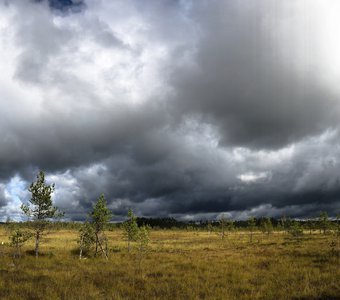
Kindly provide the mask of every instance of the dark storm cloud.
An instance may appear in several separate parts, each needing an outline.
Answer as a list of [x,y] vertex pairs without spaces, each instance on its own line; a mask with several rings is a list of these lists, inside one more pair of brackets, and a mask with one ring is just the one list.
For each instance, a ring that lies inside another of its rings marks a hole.
[[[308,30],[309,21],[300,21],[301,4],[264,1],[256,5],[250,1],[102,1],[88,0],[81,14],[56,14],[55,9],[65,12],[86,2],[80,1],[54,1],[37,3],[14,0],[9,6],[2,5],[0,15],[0,36],[3,47],[1,65],[4,71],[0,76],[0,206],[13,205],[17,195],[3,195],[12,178],[20,178],[20,188],[33,181],[39,169],[46,170],[49,182],[56,182],[55,201],[70,219],[83,219],[101,193],[105,194],[116,217],[120,218],[132,207],[138,215],[155,216],[175,216],[181,218],[217,217],[220,213],[228,212],[235,217],[288,214],[296,217],[315,214],[322,209],[334,214],[339,208],[340,179],[339,122],[339,91],[329,84],[334,78],[314,45],[320,36]],[[319,19],[317,12],[305,18]],[[23,194],[21,201],[27,200],[28,194]],[[2,213],[11,213],[10,207]]]
[[[47,2],[52,9],[59,10],[65,12],[70,11],[75,12],[79,12],[87,7],[84,1],[82,0],[48,0]],[[40,3],[46,1],[44,0],[35,0],[36,3]]]
[[[89,210],[96,195],[98,189],[104,192],[111,201],[113,210],[116,215],[124,215],[128,208],[132,207],[140,214],[153,216],[158,215],[165,216],[171,214],[177,215],[218,213],[225,211],[234,212],[235,216],[241,216],[238,212],[247,211],[251,214],[262,214],[276,216],[287,214],[294,216],[312,215],[323,209],[333,212],[339,210],[339,203],[338,198],[340,190],[339,177],[339,163],[333,164],[329,162],[340,157],[338,153],[321,149],[317,142],[313,140],[298,146],[293,157],[284,158],[272,167],[270,176],[254,182],[244,182],[233,177],[234,174],[239,174],[243,166],[239,163],[233,163],[233,159],[227,160],[208,147],[195,154],[200,160],[189,153],[199,150],[194,146],[180,153],[175,150],[158,161],[144,163],[130,153],[103,161],[101,165],[94,167],[90,167],[90,174],[84,169],[79,169],[71,175],[77,179],[81,191],[87,191],[80,196],[84,210]],[[273,160],[268,153],[268,158],[260,160],[257,156],[257,161],[253,163],[252,169],[264,170],[263,163]],[[315,179],[305,177],[310,173],[310,169],[314,169],[313,175]],[[320,154],[316,152],[322,152],[325,156],[320,160]],[[173,145],[180,144],[178,139]],[[251,211],[260,206],[260,210]],[[315,186],[315,181],[320,184]]]

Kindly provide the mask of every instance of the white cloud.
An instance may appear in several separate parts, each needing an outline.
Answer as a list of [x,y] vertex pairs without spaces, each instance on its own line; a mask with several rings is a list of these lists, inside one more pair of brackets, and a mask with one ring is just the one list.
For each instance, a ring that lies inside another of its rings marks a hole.
[[248,173],[241,174],[237,176],[237,178],[246,183],[254,183],[262,180],[267,179],[270,177],[270,173],[266,172],[260,172],[256,173],[252,172],[248,172]]

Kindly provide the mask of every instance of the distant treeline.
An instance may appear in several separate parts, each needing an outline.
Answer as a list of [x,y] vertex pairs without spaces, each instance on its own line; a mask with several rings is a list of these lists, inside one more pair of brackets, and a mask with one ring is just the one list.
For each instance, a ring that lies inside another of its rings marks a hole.
[[[210,220],[188,221],[181,221],[171,217],[159,218],[155,218],[137,217],[137,223],[139,227],[146,225],[154,229],[181,229],[185,230],[192,229],[204,230],[208,228],[217,228],[221,226],[221,220]],[[323,225],[320,219],[317,218],[311,219],[294,220],[289,218],[281,219],[260,217],[262,218],[254,218],[254,223],[255,227],[261,228],[264,222],[268,222],[277,230],[284,230],[285,227],[289,227],[292,222],[297,223],[307,230],[319,230]],[[80,229],[83,223],[78,221],[57,221],[49,223],[50,229]],[[244,229],[249,227],[249,220],[238,220],[226,219],[233,224],[232,225],[233,229]],[[113,230],[122,226],[123,222],[118,222],[116,223],[110,223],[106,226],[108,230]],[[15,222],[18,225],[25,227],[30,227],[34,226],[33,222]],[[333,220],[329,219],[329,223],[330,227],[335,226],[340,223],[339,219]],[[9,220],[5,222],[0,222],[1,226],[9,225],[14,223],[13,221]]]

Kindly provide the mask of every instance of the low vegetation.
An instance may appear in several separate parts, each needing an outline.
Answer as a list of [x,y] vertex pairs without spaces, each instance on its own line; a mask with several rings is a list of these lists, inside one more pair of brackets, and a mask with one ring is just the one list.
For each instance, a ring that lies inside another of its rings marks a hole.
[[335,231],[324,235],[314,231],[297,239],[291,234],[274,231],[269,235],[258,230],[252,232],[252,243],[248,231],[233,230],[221,240],[221,231],[195,230],[151,230],[149,234],[143,230],[141,239],[131,243],[129,253],[122,229],[112,229],[107,231],[108,245],[108,259],[102,256],[94,257],[94,252],[89,252],[79,260],[79,230],[54,230],[42,238],[39,259],[35,258],[33,238],[21,247],[21,258],[13,258],[14,249],[11,245],[4,224],[0,230],[0,253],[0,299],[161,299],[340,299],[339,245],[331,245],[337,240]]

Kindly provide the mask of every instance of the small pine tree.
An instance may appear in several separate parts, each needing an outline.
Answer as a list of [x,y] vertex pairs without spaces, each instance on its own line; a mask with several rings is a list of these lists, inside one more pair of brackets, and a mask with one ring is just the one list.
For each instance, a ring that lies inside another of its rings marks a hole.
[[322,229],[324,235],[325,234],[326,234],[328,229],[330,228],[330,223],[327,212],[323,211],[324,212],[320,212],[319,220],[319,224],[320,232]]
[[211,222],[210,220],[207,224],[207,230],[209,234],[210,235],[213,231],[214,228],[213,227],[211,223]]
[[149,242],[150,241],[149,236],[150,227],[148,226],[143,226],[139,228],[137,237],[138,245],[138,250],[143,253],[147,251]]
[[229,232],[233,230],[234,228],[234,221],[230,219],[225,218],[225,215],[223,214],[219,221],[220,225],[221,235],[221,239],[224,239],[226,235],[226,231]]
[[138,243],[138,266],[139,272],[143,278],[143,274],[142,261],[144,257],[148,250],[148,247],[150,239],[149,237],[150,227],[148,226],[143,226],[139,228],[136,240]]
[[82,226],[79,231],[79,249],[80,247],[79,259],[81,259],[84,253],[88,253],[93,245],[96,243],[96,237],[93,226],[87,221],[82,225]]
[[124,238],[126,239],[128,247],[128,252],[130,252],[131,248],[131,242],[136,241],[137,241],[138,237],[138,228],[137,219],[132,210],[133,209],[129,209],[128,212],[128,220],[125,221],[122,225]]
[[253,239],[253,234],[255,230],[256,226],[256,219],[254,217],[250,217],[248,220],[248,226],[250,233],[250,243],[252,243]]
[[219,221],[221,233],[221,239],[223,240],[225,236],[225,235],[226,219],[224,215],[225,214],[223,214]]
[[[90,215],[92,225],[94,229],[95,241],[95,257],[100,251],[108,260],[107,245],[107,239],[104,232],[105,228],[112,216],[111,211],[107,207],[107,203],[105,198],[103,194],[102,194],[94,205],[93,210]],[[105,245],[102,244],[105,243]]]
[[294,238],[300,238],[303,234],[303,229],[301,225],[298,221],[293,220],[290,225],[289,232]]
[[311,235],[313,230],[315,227],[315,223],[313,219],[308,219],[306,223],[306,227],[309,231],[310,236]]
[[286,226],[287,226],[286,223],[286,217],[284,216],[282,216],[279,221],[280,226],[285,233],[287,229]]
[[15,248],[15,252],[13,256],[16,257],[21,257],[21,249],[22,247],[25,243],[27,241],[32,237],[32,233],[29,233],[31,232],[21,230],[19,227],[15,227],[12,232],[9,238],[11,247]]
[[47,185],[45,182],[45,174],[41,170],[37,176],[37,181],[32,183],[29,188],[29,190],[32,194],[28,204],[22,204],[21,207],[22,211],[29,217],[33,217],[33,222],[35,233],[35,254],[37,258],[39,254],[39,249],[40,239],[43,233],[46,229],[49,223],[49,219],[63,216],[63,213],[59,211],[57,207],[53,206],[52,199],[52,194],[55,189],[55,184]]
[[261,229],[263,233],[267,233],[268,236],[273,230],[273,226],[271,221],[270,218],[265,218],[261,220]]

